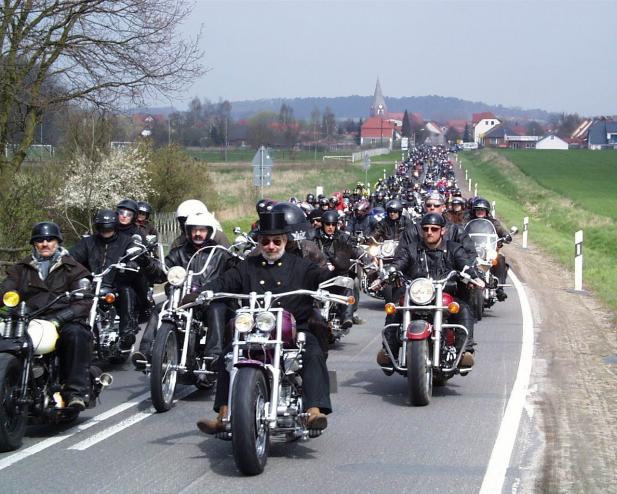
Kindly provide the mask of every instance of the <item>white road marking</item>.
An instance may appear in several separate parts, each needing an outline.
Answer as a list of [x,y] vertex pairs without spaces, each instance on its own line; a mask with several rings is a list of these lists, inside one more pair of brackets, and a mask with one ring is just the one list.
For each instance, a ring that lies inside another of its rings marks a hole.
[[130,401],[121,404],[109,410],[94,417],[86,422],[68,430],[67,433],[49,438],[22,450],[16,452],[0,460],[0,471],[15,463],[46,449],[50,447],[98,424],[105,420],[118,414],[132,407],[137,405],[151,396],[149,392],[140,395]]
[[528,298],[522,284],[514,272],[510,269],[509,274],[517,291],[521,307],[522,317],[522,346],[517,375],[507,405],[480,490],[480,494],[492,494],[501,493],[518,431],[522,411],[526,404],[526,399],[532,364],[534,337],[534,328],[533,317]]
[[[104,430],[66,449],[82,451],[91,447],[125,429],[157,413],[154,407],[150,407],[148,410],[139,412]],[[197,391],[197,388],[188,386],[177,392],[175,402]]]

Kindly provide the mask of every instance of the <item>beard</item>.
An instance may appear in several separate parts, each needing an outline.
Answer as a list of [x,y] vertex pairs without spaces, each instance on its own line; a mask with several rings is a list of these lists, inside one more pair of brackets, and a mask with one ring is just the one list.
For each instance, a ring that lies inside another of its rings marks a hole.
[[262,255],[266,261],[270,262],[274,262],[278,260],[284,255],[285,251],[285,249],[281,249],[280,251],[274,253],[270,253],[263,251],[262,250]]

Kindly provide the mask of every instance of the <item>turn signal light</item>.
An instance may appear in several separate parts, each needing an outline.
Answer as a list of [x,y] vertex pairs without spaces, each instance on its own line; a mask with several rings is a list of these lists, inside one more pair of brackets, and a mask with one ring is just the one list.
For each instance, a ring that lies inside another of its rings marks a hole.
[[350,305],[354,305],[355,303],[355,297],[353,296],[349,296],[347,300],[349,306]]
[[459,303],[455,302],[450,302],[452,303],[448,304],[448,309],[449,313],[454,314],[455,314],[459,313],[460,309],[460,307]]
[[109,293],[104,296],[104,300],[107,304],[111,304],[114,303],[116,298],[114,293]]
[[497,258],[493,258],[491,261],[492,266],[494,267],[498,265],[498,260]]
[[384,309],[387,315],[391,315],[395,313],[396,311],[396,306],[392,303],[387,303],[386,305],[385,303]]

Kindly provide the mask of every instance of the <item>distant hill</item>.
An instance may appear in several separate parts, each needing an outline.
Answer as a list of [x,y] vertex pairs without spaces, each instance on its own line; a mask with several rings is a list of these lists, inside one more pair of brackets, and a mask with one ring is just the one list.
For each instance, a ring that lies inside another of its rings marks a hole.
[[[402,112],[406,110],[419,113],[427,120],[445,121],[455,119],[462,119],[471,120],[473,113],[489,111],[499,117],[526,120],[547,121],[552,113],[537,109],[522,109],[518,107],[509,107],[489,105],[481,102],[473,102],[451,97],[446,97],[431,95],[397,98],[385,97],[387,107],[390,112]],[[238,101],[232,102],[232,116],[237,119],[246,118],[261,111],[267,111],[278,112],[283,102],[292,107],[296,118],[308,119],[316,106],[322,112],[328,105],[338,119],[357,118],[366,118],[369,114],[369,109],[373,100],[372,96],[355,96],[331,97],[282,98]]]

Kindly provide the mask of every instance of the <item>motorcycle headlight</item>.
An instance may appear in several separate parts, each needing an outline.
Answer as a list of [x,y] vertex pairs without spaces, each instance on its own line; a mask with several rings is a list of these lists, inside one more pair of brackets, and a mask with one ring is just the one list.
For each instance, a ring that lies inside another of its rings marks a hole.
[[380,250],[380,246],[378,245],[371,245],[368,249],[369,254],[372,256],[376,256],[378,255]]
[[261,312],[256,316],[255,322],[257,329],[261,332],[265,333],[269,333],[275,326],[276,320],[274,315],[270,312]]
[[427,278],[418,278],[412,282],[409,288],[409,294],[411,299],[414,304],[419,305],[425,305],[429,303],[432,299],[434,294],[434,289],[433,284],[431,280]]
[[186,271],[183,267],[179,266],[175,266],[170,268],[167,274],[167,280],[171,285],[176,286],[181,286],[185,280],[186,276]]
[[246,333],[252,330],[253,324],[253,318],[251,314],[247,313],[241,313],[236,317],[235,322],[235,328],[238,332],[242,333]]
[[3,302],[5,306],[10,307],[15,307],[19,304],[20,300],[20,298],[19,294],[15,291],[7,291],[3,296]]

